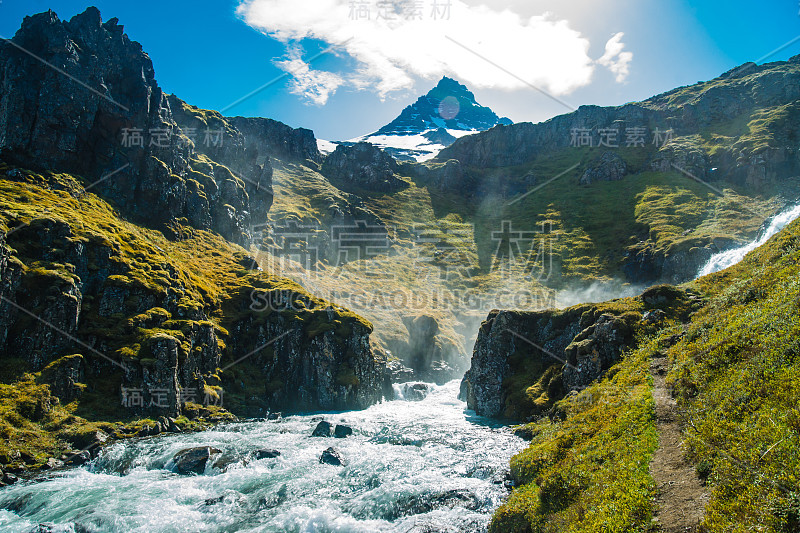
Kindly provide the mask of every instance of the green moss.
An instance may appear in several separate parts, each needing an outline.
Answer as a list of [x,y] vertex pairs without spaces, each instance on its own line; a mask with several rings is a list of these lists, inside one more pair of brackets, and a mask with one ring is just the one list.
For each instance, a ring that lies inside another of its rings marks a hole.
[[655,486],[648,472],[649,459],[658,444],[653,415],[654,406],[650,388],[647,354],[643,349],[627,356],[608,373],[609,377],[558,403],[557,408],[563,415],[563,421],[541,420],[526,427],[532,437],[531,446],[512,458],[511,471],[517,485],[508,499],[494,514],[489,532],[527,532],[562,531],[581,532],[642,530],[651,520],[651,501],[655,494]]
[[358,386],[360,382],[353,369],[347,365],[343,365],[339,370],[335,378],[336,385],[347,386],[351,386],[353,387]]
[[708,296],[709,304],[695,315],[684,336],[667,346],[667,354],[674,363],[667,380],[675,389],[679,404],[687,420],[686,440],[688,456],[707,479],[712,497],[706,507],[705,526],[712,531],[788,531],[796,528],[800,519],[795,494],[800,493],[800,482],[796,475],[800,468],[800,446],[797,404],[800,397],[797,376],[800,371],[800,239],[800,225],[796,221],[736,266],[696,281],[690,286]]

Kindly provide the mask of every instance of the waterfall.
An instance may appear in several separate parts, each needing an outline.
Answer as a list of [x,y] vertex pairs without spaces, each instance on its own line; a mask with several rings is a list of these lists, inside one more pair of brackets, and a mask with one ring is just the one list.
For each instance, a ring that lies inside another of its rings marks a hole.
[[698,276],[702,276],[716,272],[737,264],[740,261],[750,252],[764,244],[773,236],[794,220],[800,217],[800,203],[774,216],[766,229],[757,239],[743,246],[715,254],[708,261],[701,269]]

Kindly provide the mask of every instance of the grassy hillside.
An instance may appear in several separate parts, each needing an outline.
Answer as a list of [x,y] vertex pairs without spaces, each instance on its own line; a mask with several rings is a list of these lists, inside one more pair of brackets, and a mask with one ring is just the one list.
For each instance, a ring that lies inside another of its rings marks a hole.
[[686,285],[704,296],[706,304],[684,321],[668,320],[658,328],[639,328],[639,347],[631,351],[601,381],[557,404],[553,417],[524,427],[533,438],[531,446],[512,459],[512,472],[519,485],[495,515],[490,531],[645,531],[650,529],[655,485],[647,467],[657,443],[648,360],[666,354],[673,365],[668,376],[678,400],[683,419],[687,456],[712,493],[703,524],[711,531],[795,531],[800,526],[798,510],[800,447],[797,376],[800,371],[800,222],[795,222],[736,266]]
[[[287,291],[304,301],[302,308],[291,311],[310,337],[317,334],[322,326],[314,319],[316,312],[331,304],[308,293],[303,287],[288,279],[256,270],[249,252],[212,233],[175,225],[176,239],[167,239],[163,233],[128,222],[105,200],[84,190],[82,179],[64,174],[37,174],[0,165],[0,226],[26,291],[51,293],[54,285],[72,280],[77,266],[68,262],[72,245],[83,247],[89,273],[83,281],[85,286],[91,283],[94,275],[110,268],[119,273],[106,277],[105,286],[130,289],[128,299],[110,316],[99,311],[100,304],[87,292],[83,298],[77,338],[88,340],[112,359],[147,364],[151,340],[167,334],[179,340],[179,357],[185,358],[192,347],[186,339],[195,327],[212,325],[223,355],[221,366],[232,361],[225,349],[229,325],[249,311],[241,309],[240,301],[250,302],[250,291]],[[32,370],[24,354],[0,358],[0,462],[5,465],[39,464],[83,442],[82,435],[90,435],[99,428],[117,437],[134,436],[145,426],[154,426],[154,419],[142,419],[119,404],[121,372],[109,364],[97,375],[87,375],[79,398],[62,403],[51,392],[53,370],[73,355],[67,355],[39,371]],[[204,376],[211,396],[226,384],[225,406],[234,410],[247,391],[228,383],[255,382],[256,390],[264,389],[253,370],[242,366]],[[183,416],[176,420],[183,429],[196,429],[231,416],[219,407],[196,405],[194,411],[204,415],[190,420]],[[139,299],[152,295],[178,295],[174,314],[156,307],[139,316],[131,311],[140,305]],[[39,235],[50,235],[57,230],[63,233],[63,241],[54,241],[65,248],[45,248]],[[371,328],[367,321],[345,309],[336,309],[338,323],[357,321]],[[48,297],[30,311],[41,316],[54,301]],[[34,328],[36,319],[23,317],[14,324],[14,328]],[[84,352],[79,357],[100,361],[95,352],[76,344],[72,348]],[[108,264],[103,263],[96,250],[108,250]],[[209,318],[197,319],[200,313]]]

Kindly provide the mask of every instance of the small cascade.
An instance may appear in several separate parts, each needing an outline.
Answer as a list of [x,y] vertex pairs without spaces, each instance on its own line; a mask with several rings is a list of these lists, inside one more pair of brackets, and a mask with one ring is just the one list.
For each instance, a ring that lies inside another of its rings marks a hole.
[[734,265],[741,261],[747,254],[764,244],[772,237],[797,218],[800,217],[800,203],[780,213],[773,218],[764,232],[755,240],[741,247],[718,253],[712,256],[699,272],[698,277],[714,273]]

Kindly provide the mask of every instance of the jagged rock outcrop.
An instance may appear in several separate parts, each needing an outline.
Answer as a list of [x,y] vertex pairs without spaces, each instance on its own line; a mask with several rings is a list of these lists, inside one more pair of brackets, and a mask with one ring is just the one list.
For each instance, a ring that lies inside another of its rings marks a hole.
[[622,318],[600,312],[593,305],[582,305],[559,311],[552,310],[533,312],[505,311],[492,311],[481,326],[472,357],[471,367],[464,376],[461,387],[461,396],[478,415],[518,420],[541,414],[568,391],[581,389],[597,378],[618,359],[623,349],[633,341],[628,322],[632,317]]
[[[605,128],[617,128],[621,133],[617,140],[624,140],[624,133],[627,127],[638,127],[647,123],[666,124],[666,113],[648,108],[641,104],[627,104],[617,107],[581,106],[574,112],[558,116],[541,123],[519,123],[511,125],[499,125],[487,131],[460,138],[437,155],[434,161],[445,161],[449,159],[458,159],[465,167],[501,167],[519,165],[530,161],[553,150],[570,147],[573,142],[573,133],[577,130],[586,130],[593,133]],[[593,137],[593,145],[597,146],[600,140]]]
[[397,177],[399,169],[398,163],[389,155],[370,143],[361,142],[351,146],[338,145],[334,152],[327,156],[322,165],[320,172],[333,183],[344,190],[362,189],[381,192],[394,192],[409,186],[406,182]]
[[584,172],[579,181],[580,185],[589,185],[596,182],[603,181],[617,181],[622,180],[627,171],[627,165],[623,159],[617,154],[606,151],[598,158],[593,161]]
[[[216,221],[215,227],[222,227],[224,222],[216,211],[225,205],[245,206],[249,217],[242,222],[257,225],[264,224],[273,201],[273,189],[272,184],[273,170],[269,155],[258,150],[258,139],[247,139],[231,122],[216,111],[202,110],[185,102],[173,94],[168,99],[174,120],[184,135],[189,136],[197,153],[205,155],[210,161],[192,161],[189,177],[201,184],[209,197],[212,221]],[[238,180],[242,182],[248,197],[242,199],[241,186]]]
[[322,155],[319,151],[313,131],[303,128],[293,128],[276,120],[258,117],[249,118],[236,116],[228,118],[229,122],[244,135],[247,150],[256,152],[261,157],[268,156],[291,160],[310,160],[316,162],[321,161]]
[[[114,201],[126,214],[143,223],[161,228],[179,221],[200,229],[211,229],[236,242],[246,242],[251,208],[245,182],[213,174],[201,176],[189,165],[195,154],[193,144],[174,120],[169,100],[156,82],[152,62],[138,43],[129,39],[115,18],[103,23],[98,9],[91,7],[67,22],[61,22],[53,11],[27,17],[13,39],[0,45],[0,159],[25,168],[78,174],[86,178],[93,190]],[[265,201],[259,200],[254,206],[263,212]],[[224,140],[214,133],[214,143],[224,145]],[[32,56],[48,61],[50,67]]]
[[611,314],[602,314],[595,322],[581,331],[564,350],[566,361],[562,377],[565,388],[569,391],[581,389],[589,385],[601,375],[603,371],[609,368],[619,360],[622,350],[633,342],[633,330],[623,319]]
[[[242,360],[230,371],[234,393],[238,374],[257,372],[264,387],[254,398],[251,391],[241,407],[254,416],[262,416],[270,410],[292,410],[315,409],[334,410],[363,409],[381,400],[384,396],[389,380],[385,357],[380,351],[373,350],[370,342],[371,324],[339,308],[316,308],[308,296],[285,290],[263,290],[253,288],[254,293],[231,305],[245,313],[244,317],[225,325],[230,333],[227,343],[228,352],[234,361]],[[254,311],[252,303],[263,298],[269,304]]]
[[410,175],[419,179],[423,184],[442,192],[456,190],[472,190],[477,184],[474,180],[470,180],[466,174],[460,162],[456,159],[451,159],[443,162],[438,162],[434,161],[421,164],[413,165],[403,164],[402,168]]
[[435,144],[439,144],[443,146],[448,146],[455,142],[456,137],[452,136],[445,128],[441,127],[437,129],[429,131],[423,134],[423,137]]

